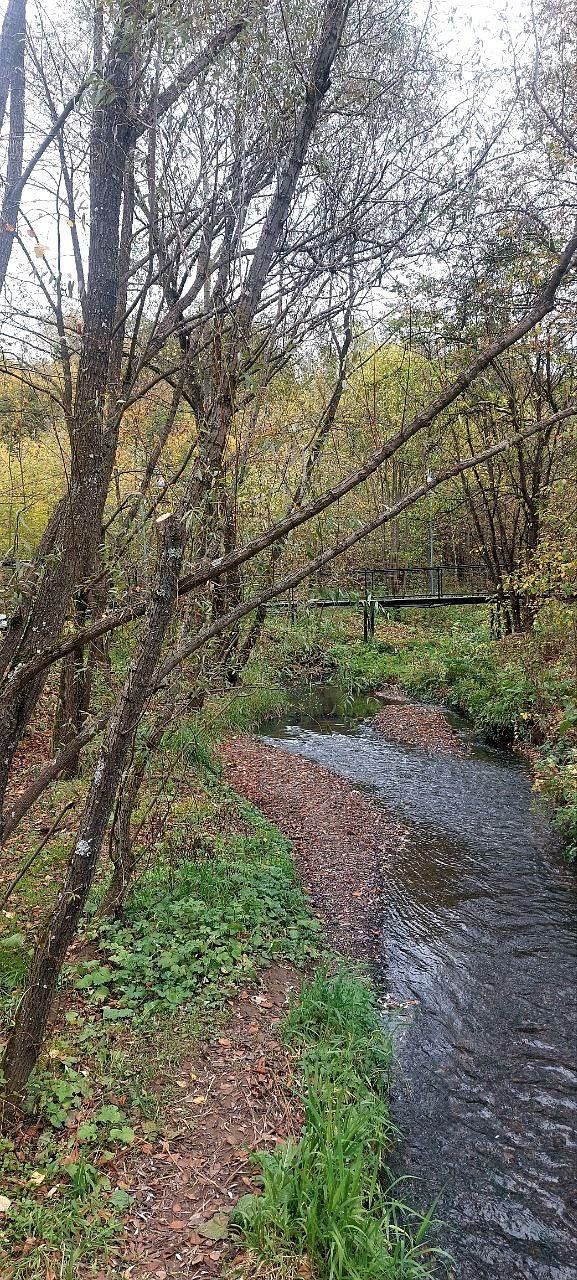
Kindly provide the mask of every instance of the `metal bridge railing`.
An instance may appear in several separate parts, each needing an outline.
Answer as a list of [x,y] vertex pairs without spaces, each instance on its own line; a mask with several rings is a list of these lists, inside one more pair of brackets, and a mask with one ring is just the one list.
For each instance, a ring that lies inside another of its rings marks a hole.
[[[433,565],[401,566],[375,566],[346,570],[325,583],[319,585],[318,594],[340,595],[350,592],[365,598],[413,598],[442,599],[446,597],[453,597],[489,594],[493,590],[484,566],[474,565],[454,565],[442,563]],[[308,595],[312,594],[309,586]]]

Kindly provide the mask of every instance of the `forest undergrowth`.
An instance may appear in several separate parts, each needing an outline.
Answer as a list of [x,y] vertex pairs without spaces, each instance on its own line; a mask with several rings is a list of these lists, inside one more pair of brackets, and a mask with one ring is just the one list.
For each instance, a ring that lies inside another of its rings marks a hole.
[[[27,1089],[24,1121],[17,1135],[0,1140],[1,1272],[12,1280],[99,1275],[123,1277],[134,1260],[129,1237],[139,1182],[129,1175],[143,1157],[167,1147],[179,1101],[183,1060],[226,1030],[236,998],[266,988],[268,967],[279,963],[292,965],[301,993],[293,999],[280,1032],[291,1064],[287,1089],[293,1090],[295,1115],[303,1106],[302,1130],[272,1151],[255,1152],[251,1189],[226,1224],[210,1256],[246,1275],[371,1280],[383,1275],[408,1280],[430,1273],[436,1253],[428,1238],[429,1221],[412,1214],[386,1166],[396,1136],[387,1109],[391,1044],[380,1023],[376,993],[364,971],[333,956],[311,903],[300,886],[289,843],[272,824],[231,790],[223,779],[216,747],[233,730],[252,728],[289,705],[285,670],[267,685],[271,655],[258,660],[243,692],[210,699],[203,716],[167,733],[164,748],[142,793],[140,861],[134,886],[118,919],[110,920],[100,912],[105,876],[97,878],[81,933],[64,970],[46,1049]],[[5,930],[0,948],[1,1026],[8,1027],[22,990],[35,937],[70,837],[65,828],[51,841],[20,883],[20,895],[4,909]],[[50,800],[56,812],[82,783],[79,778],[60,783]],[[150,820],[150,807],[165,773],[166,821]]]
[[[468,718],[476,734],[493,743],[520,748],[530,759],[537,794],[549,805],[571,858],[577,847],[577,718],[575,678],[570,655],[550,632],[494,640],[487,625],[464,611],[432,626],[428,617],[378,617],[375,642],[363,643],[357,613],[299,618],[294,626],[273,619],[239,686],[210,694],[201,713],[169,728],[142,792],[137,814],[139,858],[134,886],[118,919],[110,920],[100,913],[104,877],[97,878],[81,934],[66,964],[45,1053],[27,1088],[27,1119],[17,1137],[0,1141],[2,1272],[12,1280],[126,1274],[122,1223],[130,1215],[135,1189],[125,1174],[127,1157],[165,1141],[166,1116],[178,1095],[177,1075],[182,1055],[223,1029],[238,992],[266,983],[266,967],[282,961],[307,977],[281,1028],[304,1112],[300,1134],[255,1157],[254,1184],[232,1214],[223,1261],[233,1256],[241,1274],[338,1280],[419,1277],[439,1263],[428,1237],[429,1220],[417,1220],[403,1203],[411,1193],[395,1186],[386,1168],[395,1137],[387,1106],[391,1045],[380,1026],[376,993],[363,973],[330,957],[321,925],[300,885],[289,843],[263,815],[237,796],[223,779],[217,744],[305,706],[314,711],[322,684],[339,690],[342,713],[353,718],[365,704],[358,697],[394,684],[416,699],[447,705]],[[21,880],[18,896],[4,903],[0,964],[2,1025],[8,1027],[21,992],[36,933],[67,851],[69,833],[64,820]],[[43,819],[45,830],[82,789],[82,776],[56,785]],[[24,824],[8,857],[3,881],[5,888],[32,835]]]

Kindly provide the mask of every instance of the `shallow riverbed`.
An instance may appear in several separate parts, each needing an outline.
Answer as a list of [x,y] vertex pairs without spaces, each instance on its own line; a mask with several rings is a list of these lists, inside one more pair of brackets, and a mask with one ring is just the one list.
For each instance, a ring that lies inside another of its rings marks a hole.
[[574,876],[560,863],[547,822],[533,812],[529,778],[511,754],[474,747],[469,758],[456,758],[390,742],[366,720],[352,725],[342,716],[328,714],[322,719],[301,715],[271,726],[264,740],[326,766],[369,792],[371,797],[408,824],[409,834],[386,865],[382,953],[382,981],[391,998],[405,1007],[397,1026],[398,1063],[394,1092],[395,1116],[405,1137],[397,1159],[398,1172],[416,1177],[406,1197],[426,1208],[437,1196],[442,1244],[454,1257],[454,1275],[460,1280],[575,1280],[577,1251],[575,1212],[577,1081],[575,1054],[577,1038],[577,907]]

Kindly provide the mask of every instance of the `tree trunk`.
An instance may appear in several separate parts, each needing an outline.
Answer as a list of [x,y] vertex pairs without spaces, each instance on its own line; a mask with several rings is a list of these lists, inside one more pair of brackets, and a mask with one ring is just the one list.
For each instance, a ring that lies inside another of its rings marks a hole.
[[5,15],[0,40],[0,129],[2,124],[9,95],[10,99],[8,149],[4,193],[0,214],[0,291],[4,285],[13,246],[20,203],[19,181],[22,175],[25,125],[25,78],[26,0],[10,0]]
[[147,700],[164,637],[177,595],[178,580],[187,531],[181,520],[173,517],[164,525],[151,606],[140,634],[135,653],[100,751],[63,889],[34,955],[26,989],[2,1061],[5,1089],[4,1127],[9,1126],[21,1102],[23,1090],[39,1056],[60,971],[84,910],[120,778],[123,772],[135,729]]
[[118,801],[111,833],[110,855],[113,867],[113,872],[102,903],[102,914],[111,917],[118,915],[127,895],[136,864],[136,855],[131,836],[132,817],[138,798],[146,767],[145,757],[143,753],[139,758],[134,761],[125,778]]
[[110,345],[117,306],[120,216],[126,163],[134,142],[134,126],[130,119],[130,91],[137,34],[132,12],[123,22],[113,42],[104,75],[111,88],[110,99],[95,107],[91,139],[90,176],[91,219],[88,275],[71,442],[71,473],[68,491],[53,514],[23,592],[24,602],[12,620],[0,652],[0,675],[5,681],[0,718],[0,802],[2,806],[13,757],[43,688],[44,676],[34,678],[22,689],[11,695],[9,678],[12,671],[57,637],[68,615],[74,589],[93,569],[101,539],[102,518],[115,451],[112,440],[105,440]]

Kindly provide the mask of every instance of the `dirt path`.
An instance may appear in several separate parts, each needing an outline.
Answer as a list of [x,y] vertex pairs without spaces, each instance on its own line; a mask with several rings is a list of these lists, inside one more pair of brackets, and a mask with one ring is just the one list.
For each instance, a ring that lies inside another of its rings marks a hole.
[[277,1035],[290,993],[299,985],[299,974],[289,966],[278,965],[264,971],[260,988],[243,991],[231,1005],[229,1022],[214,1042],[201,1047],[181,1064],[177,1085],[182,1091],[170,1109],[162,1145],[132,1154],[126,1165],[123,1182],[135,1195],[124,1246],[125,1272],[133,1280],[153,1276],[159,1280],[186,1277],[202,1280],[219,1276],[223,1261],[238,1251],[227,1233],[227,1214],[242,1194],[254,1188],[254,1168],[248,1159],[251,1150],[272,1147],[300,1129],[301,1117],[291,1089],[291,1065]]
[[[300,977],[290,966],[276,966],[263,973],[259,990],[243,991],[231,1005],[229,1022],[220,1037],[201,1047],[181,1064],[177,1085],[182,1092],[170,1109],[164,1142],[130,1155],[125,1172],[125,1184],[135,1195],[124,1252],[130,1280],[172,1280],[177,1277],[215,1278],[236,1250],[226,1228],[227,1213],[242,1194],[255,1186],[250,1151],[273,1145],[299,1130],[301,1119],[291,1087],[291,1064],[277,1033],[290,994]],[[384,866],[408,834],[404,827],[345,780],[324,767],[244,735],[221,748],[229,783],[264,812],[291,841],[302,881],[327,929],[332,946],[347,954],[370,962],[381,950],[380,924]],[[374,721],[390,738],[464,755],[465,749],[441,713],[400,701],[385,706]]]
[[303,882],[327,928],[332,945],[343,952],[368,961],[376,957],[380,950],[380,926],[384,860],[395,852],[405,833],[404,827],[367,799],[352,785],[323,767],[284,750],[264,744],[249,736],[231,740],[223,749],[227,779],[234,788],[264,811],[292,841],[295,857]]

